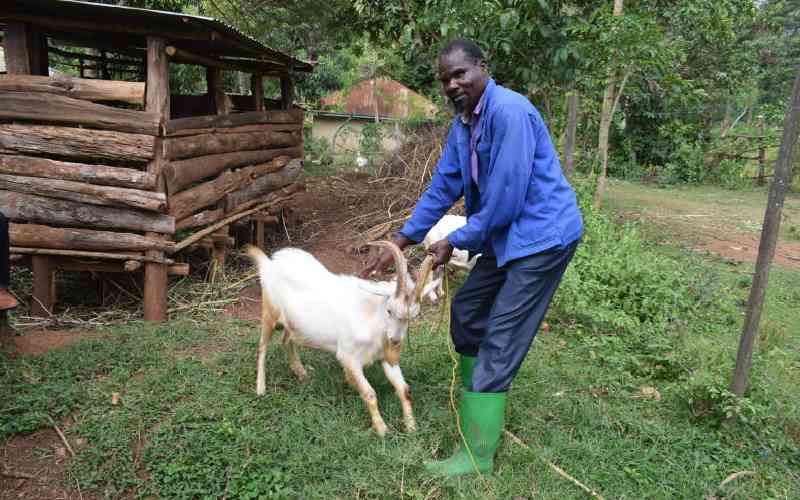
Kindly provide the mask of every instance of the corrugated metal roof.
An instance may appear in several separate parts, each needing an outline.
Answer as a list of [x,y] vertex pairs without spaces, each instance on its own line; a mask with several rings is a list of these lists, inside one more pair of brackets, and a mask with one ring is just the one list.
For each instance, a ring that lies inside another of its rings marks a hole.
[[266,46],[258,40],[219,20],[209,17],[122,6],[102,4],[76,0],[1,0],[0,5],[0,21],[21,20],[33,22],[47,32],[54,31],[55,35],[73,33],[82,36],[92,33],[101,34],[123,43],[137,43],[141,45],[147,36],[160,36],[189,50],[195,50],[204,55],[211,55],[244,58],[278,63],[292,71],[312,71],[313,65]]

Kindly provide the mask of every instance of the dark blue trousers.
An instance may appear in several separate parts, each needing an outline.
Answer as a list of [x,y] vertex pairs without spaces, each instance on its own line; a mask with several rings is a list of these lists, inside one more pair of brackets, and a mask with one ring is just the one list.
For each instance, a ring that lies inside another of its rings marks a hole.
[[567,246],[553,249],[509,262],[499,269],[495,257],[480,257],[462,287],[454,297],[451,307],[451,335],[456,351],[461,354],[478,358],[473,374],[472,392],[502,392],[507,391],[526,355],[543,319],[564,272],[572,258],[578,245],[577,241]]

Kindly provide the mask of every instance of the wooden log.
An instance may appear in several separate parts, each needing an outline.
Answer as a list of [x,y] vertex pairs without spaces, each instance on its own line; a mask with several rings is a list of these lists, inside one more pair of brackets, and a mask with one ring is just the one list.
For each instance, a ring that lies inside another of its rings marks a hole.
[[164,142],[164,153],[166,159],[173,160],[242,151],[259,150],[298,146],[301,141],[299,134],[286,132],[273,132],[249,132],[234,134],[203,134],[192,136],[176,138],[167,138]]
[[7,217],[16,222],[27,222],[80,227],[121,229],[135,231],[149,231],[167,234],[174,233],[174,218],[169,215],[110,207],[102,207],[70,201],[0,190],[0,206]]
[[77,128],[37,125],[0,124],[0,153],[18,153],[111,162],[116,163],[146,162],[154,156],[154,137],[147,135],[97,130],[89,131]]
[[[166,44],[164,38],[147,37],[147,77],[146,110],[156,114],[162,126],[170,118],[170,101],[169,64],[164,51]],[[167,300],[168,270],[166,266],[150,262],[145,266],[144,279],[144,317],[146,321],[162,322],[167,320]],[[159,180],[158,191],[164,192],[165,188],[162,175],[164,163],[163,150],[163,139],[159,137],[156,141],[155,153],[153,159],[148,165],[148,172],[156,176]],[[153,259],[164,259],[164,253],[156,250],[148,250],[146,256]],[[147,237],[160,237],[160,235],[148,233]]]
[[31,25],[26,23],[18,22],[11,22],[5,25],[4,52],[6,72],[10,75],[14,74],[27,75],[32,74],[32,58],[33,42],[31,34]]
[[180,137],[204,134],[220,134],[233,133],[256,132],[285,132],[302,133],[303,125],[298,123],[289,123],[285,124],[262,124],[246,125],[224,128],[215,128],[193,129],[180,130],[169,133],[167,137]]
[[254,111],[263,111],[264,109],[263,75],[259,74],[251,74],[251,92],[252,106]]
[[[31,310],[31,315],[37,317],[52,317],[56,300],[56,295],[55,270],[51,264],[50,258],[45,255],[34,255],[32,259],[33,282],[33,286]],[[14,252],[14,247],[11,247],[11,253],[21,253],[19,252]]]
[[182,229],[204,226],[215,222],[222,219],[224,216],[224,209],[214,209],[212,210],[208,210],[192,215],[183,219],[177,220],[176,225],[176,231],[180,231]]
[[[276,199],[289,200],[293,198],[293,195],[306,189],[305,185],[302,183],[296,182],[272,192],[263,198],[258,198],[243,203],[235,208],[226,215],[230,215],[240,213],[247,210],[249,214],[251,212],[248,210],[266,200],[268,201]],[[265,211],[270,214],[277,214],[282,205],[270,205]]]
[[291,180],[279,185],[283,178],[294,179],[303,164],[291,166],[292,172],[282,175],[282,171],[290,167],[287,157],[281,157],[267,164],[259,165],[234,171],[227,171],[213,180],[177,194],[171,197],[169,209],[170,213],[178,220],[182,219],[202,208],[210,205],[220,200],[227,194],[242,189],[259,176],[279,176],[274,181],[278,187],[288,184]]
[[181,64],[189,64],[203,66],[219,70],[240,71],[244,73],[251,73],[255,72],[283,74],[288,70],[288,66],[283,64],[257,60],[223,59],[204,55],[182,49],[172,46],[168,46],[165,51],[172,61]]
[[282,156],[295,157],[303,156],[302,148],[295,147],[291,148],[280,148],[271,150],[245,151],[200,157],[187,160],[169,162],[163,170],[169,194],[177,192],[195,182],[218,174],[226,169],[248,165],[265,163]]
[[230,213],[238,206],[246,202],[292,183],[297,177],[302,169],[303,164],[302,160],[294,159],[285,167],[276,173],[265,175],[254,180],[249,186],[229,194],[225,198],[225,209],[226,213]]
[[143,251],[152,249],[169,250],[173,246],[172,242],[148,238],[137,234],[72,228],[58,228],[35,224],[10,224],[9,233],[11,245],[23,247],[48,248],[52,249],[105,251],[114,250]]
[[133,188],[151,191],[156,186],[156,177],[150,173],[127,168],[66,162],[26,156],[0,154],[0,173],[81,182],[93,184]]
[[122,260],[131,260],[169,265],[175,262],[169,259],[157,259],[144,255],[121,253],[94,252],[36,248],[14,247],[10,247],[10,253],[15,254],[25,254],[45,256],[65,256],[82,257],[99,259]]
[[282,109],[289,110],[292,108],[294,97],[294,87],[293,82],[291,76],[287,74],[280,78],[281,92],[281,97]]
[[0,174],[0,189],[96,205],[106,206],[129,207],[151,211],[160,212],[165,211],[166,205],[166,194],[127,188],[94,185],[80,182],[15,175]]
[[190,274],[190,263],[176,263],[168,266],[168,274],[172,275],[187,276]]
[[0,92],[27,92],[52,94],[88,101],[117,101],[140,105],[144,105],[145,82],[138,82],[116,81],[77,78],[61,74],[55,76],[8,75],[0,77]]
[[210,128],[219,128],[266,123],[286,124],[287,123],[302,123],[303,119],[303,109],[293,109],[291,110],[276,110],[263,112],[257,111],[245,113],[239,113],[220,116],[209,116],[182,118],[171,120],[165,123],[165,129],[167,136],[179,130]]
[[0,119],[45,122],[80,126],[96,129],[145,134],[155,136],[159,134],[159,126],[157,118],[154,114],[135,110],[116,108],[79,99],[40,92],[0,92]]
[[[290,193],[286,194],[279,192],[275,193],[271,193],[260,203],[253,208],[235,213],[216,223],[208,227],[177,243],[173,249],[173,253],[178,252],[218,230],[236,221],[253,213],[257,212],[286,201],[291,198],[298,188]],[[280,193],[284,196],[275,196]]]

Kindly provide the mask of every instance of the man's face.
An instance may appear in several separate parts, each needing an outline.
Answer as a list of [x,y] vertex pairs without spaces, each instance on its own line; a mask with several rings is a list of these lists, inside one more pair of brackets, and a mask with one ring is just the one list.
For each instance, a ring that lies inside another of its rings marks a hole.
[[457,113],[472,113],[485,89],[489,77],[485,61],[475,62],[461,50],[456,50],[439,58],[439,77],[445,94],[455,107]]

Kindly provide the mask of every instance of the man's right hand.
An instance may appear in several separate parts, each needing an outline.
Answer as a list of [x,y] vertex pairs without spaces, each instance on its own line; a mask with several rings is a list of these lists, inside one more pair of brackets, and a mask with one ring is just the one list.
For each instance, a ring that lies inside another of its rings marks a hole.
[[[372,255],[365,268],[359,274],[360,277],[365,279],[374,273],[383,273],[387,271],[394,262],[394,257],[390,249],[383,248],[378,252],[372,252]],[[402,250],[409,245],[414,244],[414,242],[405,236],[397,233],[391,241]]]

